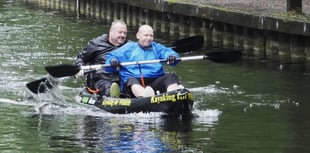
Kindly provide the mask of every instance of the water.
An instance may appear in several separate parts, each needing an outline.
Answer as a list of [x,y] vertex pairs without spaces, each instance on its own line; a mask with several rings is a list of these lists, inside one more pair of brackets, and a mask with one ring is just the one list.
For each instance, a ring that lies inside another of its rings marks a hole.
[[[234,152],[243,153],[290,152],[306,153],[310,151],[310,123],[308,119],[310,115],[309,97],[310,81],[310,63],[287,63],[276,61],[269,61],[263,62],[246,60],[232,64],[219,64],[208,60],[181,62],[177,67],[167,67],[168,71],[176,73],[181,77],[183,84],[193,92],[195,99],[195,117],[190,119],[168,118],[162,118],[159,113],[119,115],[110,114],[96,108],[79,104],[75,98],[82,86],[82,80],[70,78],[63,79],[60,87],[51,93],[30,97],[25,87],[26,83],[45,77],[46,73],[44,66],[65,63],[73,63],[76,55],[81,48],[85,46],[88,40],[97,36],[107,30],[108,24],[98,21],[91,21],[87,19],[77,19],[69,14],[64,14],[54,11],[45,11],[24,6],[18,0],[2,0],[0,4],[0,60],[0,95],[0,151],[5,152],[165,152]],[[157,34],[158,41],[168,45],[173,42],[173,38],[167,39],[166,34]],[[129,37],[135,40],[135,27],[129,27]],[[197,55],[204,53],[199,51]]]

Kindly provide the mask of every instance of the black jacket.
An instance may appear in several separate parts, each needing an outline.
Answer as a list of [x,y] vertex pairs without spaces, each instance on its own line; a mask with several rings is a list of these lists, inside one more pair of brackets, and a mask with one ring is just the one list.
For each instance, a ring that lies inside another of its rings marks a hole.
[[[81,50],[81,52],[77,55],[76,64],[78,66],[90,65],[99,64],[105,64],[106,60],[106,55],[113,50],[119,47],[115,46],[108,41],[108,37],[107,33],[102,35],[89,41],[87,46]],[[113,74],[106,72],[102,69],[97,71],[95,76],[92,77],[93,81],[97,81],[103,78],[108,79],[113,81],[117,81],[119,80],[118,73],[113,73]],[[126,42],[128,41],[127,39]]]
[[106,59],[106,55],[113,50],[117,48],[117,47],[112,44],[108,41],[108,35],[106,34],[104,34],[100,36],[89,41],[87,46],[81,50],[77,57],[76,63],[78,66],[82,66],[87,64],[91,65],[98,64],[105,64]]

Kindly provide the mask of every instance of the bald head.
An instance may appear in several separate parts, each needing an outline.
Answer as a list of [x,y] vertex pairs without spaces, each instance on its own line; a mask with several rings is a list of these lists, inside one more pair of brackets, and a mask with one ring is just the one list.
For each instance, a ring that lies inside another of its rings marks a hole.
[[141,25],[138,30],[138,34],[139,33],[152,32],[153,34],[153,28],[151,26],[147,25]]
[[147,47],[151,46],[152,42],[154,38],[154,32],[152,27],[148,25],[144,25],[140,26],[136,35],[137,39],[138,39],[138,43],[143,47]]

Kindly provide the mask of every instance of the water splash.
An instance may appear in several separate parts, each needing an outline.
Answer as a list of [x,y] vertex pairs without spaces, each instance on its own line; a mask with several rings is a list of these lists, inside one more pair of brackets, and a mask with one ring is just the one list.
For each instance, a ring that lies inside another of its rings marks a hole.
[[219,87],[215,85],[210,85],[203,87],[197,87],[188,89],[192,92],[204,94],[208,94],[221,93],[230,93],[232,92],[229,88]]

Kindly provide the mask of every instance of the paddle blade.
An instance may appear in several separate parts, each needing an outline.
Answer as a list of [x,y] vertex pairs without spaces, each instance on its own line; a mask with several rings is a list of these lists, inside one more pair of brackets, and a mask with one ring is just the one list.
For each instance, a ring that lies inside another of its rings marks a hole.
[[73,76],[79,72],[80,70],[80,68],[74,65],[64,64],[62,65],[46,66],[45,68],[48,73],[52,76],[58,78],[60,77]]
[[27,83],[26,86],[31,92],[36,94],[39,93],[45,93],[49,87],[50,90],[53,87],[51,83],[46,79],[48,78],[43,78],[38,80],[37,80]]
[[241,55],[242,55],[241,51],[235,50],[217,50],[207,53],[207,58],[212,61],[214,62],[221,63],[231,63],[239,61],[241,59]]
[[202,35],[198,35],[196,36],[189,37],[182,39],[178,40],[172,45],[175,47],[172,47],[175,51],[181,53],[188,52],[201,49],[203,47],[204,41],[204,37]]

